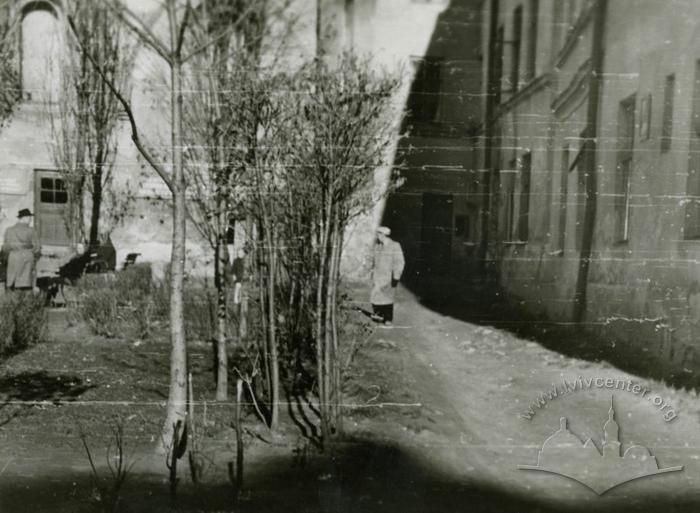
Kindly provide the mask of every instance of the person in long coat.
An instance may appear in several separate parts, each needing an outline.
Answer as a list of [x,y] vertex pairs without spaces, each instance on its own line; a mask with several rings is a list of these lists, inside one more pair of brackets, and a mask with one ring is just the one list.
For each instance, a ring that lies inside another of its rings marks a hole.
[[29,209],[21,209],[18,214],[18,222],[5,231],[2,252],[7,255],[6,288],[12,290],[32,290],[34,286],[35,270],[35,264],[41,252],[41,248],[37,233],[30,225],[32,214]]
[[370,297],[374,314],[372,318],[388,326],[392,326],[395,295],[397,286],[403,272],[405,263],[402,249],[399,243],[394,241],[390,237],[390,228],[381,226],[377,230],[374,249],[372,278],[373,286]]

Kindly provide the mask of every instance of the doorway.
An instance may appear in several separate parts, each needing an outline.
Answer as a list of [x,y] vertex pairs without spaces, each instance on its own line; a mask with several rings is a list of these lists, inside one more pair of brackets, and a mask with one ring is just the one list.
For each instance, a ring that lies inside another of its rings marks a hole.
[[452,195],[442,194],[424,193],[422,198],[423,202],[422,210],[421,247],[421,260],[426,273],[447,274],[450,270],[452,248],[453,216],[453,200]]
[[34,202],[35,214],[35,227],[38,232],[42,245],[59,246],[70,246],[70,238],[66,223],[66,218],[68,206],[68,194],[65,188],[65,183],[58,172],[46,170],[35,170]]

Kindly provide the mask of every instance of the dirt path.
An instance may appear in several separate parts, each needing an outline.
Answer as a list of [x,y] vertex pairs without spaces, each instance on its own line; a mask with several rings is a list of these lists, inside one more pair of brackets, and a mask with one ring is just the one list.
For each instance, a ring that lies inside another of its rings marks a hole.
[[[473,324],[442,315],[422,306],[410,292],[401,290],[395,327],[391,330],[378,328],[370,343],[381,362],[378,366],[392,367],[404,380],[403,386],[407,393],[404,410],[414,410],[412,420],[398,407],[394,407],[395,435],[397,442],[435,471],[450,477],[455,484],[473,487],[474,504],[484,503],[483,511],[502,511],[494,497],[508,497],[513,511],[541,511],[544,506],[556,511],[567,509],[663,511],[696,511],[697,494],[695,484],[700,478],[700,432],[698,418],[700,404],[695,393],[673,390],[659,383],[646,381],[613,368],[606,364],[567,358],[546,349],[536,342],[519,339],[503,330]],[[632,443],[646,446],[657,459],[659,468],[683,466],[683,471],[643,478],[620,485],[600,496],[575,481],[549,473],[519,470],[518,465],[536,465],[543,442],[559,428],[561,416],[568,418],[568,427],[583,441],[590,437],[600,451],[604,427],[613,394],[623,453]],[[522,418],[536,398],[553,387],[564,388],[563,379],[576,386],[575,390],[547,401],[546,406],[533,408],[530,420]],[[643,397],[632,392],[632,383],[639,383],[650,391]],[[607,388],[607,383],[617,384],[617,380],[631,383],[625,390]],[[668,405],[660,412],[651,399],[657,395]],[[672,408],[678,416],[670,422],[665,421],[663,414]],[[375,397],[374,403],[392,399],[387,387],[387,397]]]

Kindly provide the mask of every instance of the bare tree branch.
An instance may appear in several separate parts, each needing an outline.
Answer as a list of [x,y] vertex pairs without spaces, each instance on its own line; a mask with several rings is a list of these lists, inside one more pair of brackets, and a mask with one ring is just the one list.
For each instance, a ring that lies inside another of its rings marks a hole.
[[121,93],[110,79],[106,75],[92,55],[85,50],[80,39],[72,16],[68,16],[67,18],[72,31],[77,40],[78,44],[105,83],[121,104],[129,120],[132,134],[132,139],[139,152],[158,174],[164,182],[171,192],[173,192],[173,186],[171,178],[164,167],[158,162],[144,145],[140,138],[136,122],[129,102]]
[[220,34],[198,47],[194,49],[184,57],[181,59],[181,63],[185,63],[198,54],[227,37],[230,37],[239,27],[239,25],[245,21],[247,17],[253,10],[255,6],[255,2],[250,2],[246,10],[240,14],[239,18]]
[[188,0],[185,7],[185,11],[182,23],[181,22],[179,33],[177,39],[175,51],[175,55],[179,58],[181,56],[181,52],[185,37],[186,30],[188,25],[188,21],[192,8],[189,0]]
[[172,56],[169,50],[146,24],[132,11],[126,7],[119,1],[113,2],[109,0],[103,0],[110,10],[115,13],[120,20],[127,25],[129,29],[133,31],[143,42],[155,51],[167,62],[172,61]]

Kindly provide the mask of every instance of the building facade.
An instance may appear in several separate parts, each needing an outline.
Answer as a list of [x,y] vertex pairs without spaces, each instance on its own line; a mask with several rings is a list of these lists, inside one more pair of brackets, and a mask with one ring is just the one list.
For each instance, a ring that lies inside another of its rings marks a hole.
[[700,192],[697,119],[700,114],[699,5],[689,0],[658,3],[652,0],[527,0],[491,0],[484,2],[485,38],[490,57],[485,60],[484,75],[488,80],[484,92],[490,107],[484,121],[484,172],[483,189],[486,195],[480,237],[487,264],[508,293],[531,312],[564,322],[578,322],[611,339],[626,342],[676,369],[693,367],[699,342],[694,298],[700,275]]
[[[65,41],[66,27],[59,2],[19,0],[10,4],[6,15],[17,21],[18,69],[20,73],[21,100],[0,133],[0,233],[13,223],[17,210],[30,207],[36,214],[35,220],[46,254],[42,261],[46,268],[56,267],[51,255],[67,254],[70,244],[64,213],[67,206],[67,196],[51,152],[51,128],[45,112],[56,94],[60,76],[60,60],[66,49]],[[444,68],[440,81],[446,84],[466,80],[463,70],[457,73],[449,61],[460,44],[470,47],[476,25],[451,35],[450,50],[434,39],[435,27],[445,27],[443,12],[460,12],[459,1],[435,0],[418,2],[414,0],[321,0],[320,4],[326,49],[329,53],[352,49],[359,54],[370,55],[375,65],[403,75],[403,84],[394,100],[399,114],[404,110],[413,83],[428,83],[424,77],[434,73],[437,56]],[[108,228],[120,262],[127,253],[140,252],[143,259],[164,267],[169,260],[171,227],[167,188],[139,156],[131,141],[128,123],[120,125],[118,153],[115,159],[113,187],[132,198],[124,217]],[[162,112],[167,112],[162,93],[166,71],[158,56],[145,47],[136,51],[131,82],[131,97],[135,115],[142,128],[142,136],[154,148],[167,149],[168,121]],[[388,157],[389,164],[376,172],[378,206],[351,226],[346,238],[345,269],[358,276],[367,270],[365,263],[373,241],[374,228],[382,220],[386,185],[400,153],[398,138]],[[300,1],[291,6],[297,21],[286,52],[300,61],[316,53],[316,2]],[[202,270],[211,261],[210,252],[194,227],[189,225],[190,268]],[[444,141],[459,147],[466,130],[444,132],[445,123],[441,128],[420,136],[435,146],[430,161],[434,160]],[[158,1],[128,0],[129,4],[156,30],[164,23]],[[464,117],[456,111],[463,107],[466,97],[442,95],[440,101],[440,119],[463,123]],[[434,167],[457,165],[464,170],[464,157],[460,155]],[[427,98],[420,118],[427,120],[433,108]],[[468,106],[473,125],[479,119],[478,110]],[[472,86],[473,98],[478,98],[480,85]],[[479,64],[470,56],[472,69],[479,69]],[[401,124],[397,113],[397,136]],[[449,230],[454,229],[451,216]],[[447,190],[457,189],[450,183]]]
[[395,161],[401,175],[401,185],[389,196],[383,222],[390,227],[402,245],[407,258],[407,274],[421,280],[431,277],[450,276],[467,279],[472,275],[478,246],[477,227],[479,216],[478,189],[479,127],[482,115],[481,78],[483,51],[481,44],[482,12],[480,2],[471,0],[453,0],[445,4],[437,19],[427,47],[422,51],[412,51],[410,63],[413,79],[408,94]]

